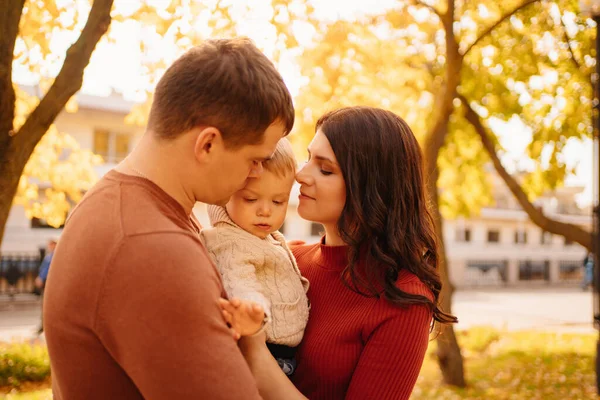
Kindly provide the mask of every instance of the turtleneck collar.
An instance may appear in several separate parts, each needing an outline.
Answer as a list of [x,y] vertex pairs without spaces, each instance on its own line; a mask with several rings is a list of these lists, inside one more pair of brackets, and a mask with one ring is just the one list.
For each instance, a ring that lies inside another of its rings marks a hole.
[[320,239],[319,250],[316,255],[317,262],[322,268],[331,270],[342,271],[348,264],[348,251],[349,247],[346,245],[337,246],[325,245],[325,235]]

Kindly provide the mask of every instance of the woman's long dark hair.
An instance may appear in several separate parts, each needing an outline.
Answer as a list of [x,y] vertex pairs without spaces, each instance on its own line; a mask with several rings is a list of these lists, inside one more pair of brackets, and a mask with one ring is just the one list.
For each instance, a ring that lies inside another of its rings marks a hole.
[[[342,240],[349,245],[349,263],[343,272],[342,277],[349,288],[363,295],[377,297],[382,296],[393,304],[404,307],[414,304],[427,304],[432,311],[434,321],[445,324],[457,322],[457,318],[441,310],[439,306],[439,297],[442,286],[438,270],[438,249],[433,217],[427,199],[423,174],[423,159],[420,147],[411,129],[403,119],[390,111],[368,107],[347,107],[325,114],[317,122],[316,129],[322,131],[330,143],[341,169],[346,186],[346,203],[337,225]],[[399,274],[404,269],[414,274],[433,292],[434,302],[423,296],[404,292],[396,286]],[[359,271],[358,261],[362,254],[367,256],[365,271]]]

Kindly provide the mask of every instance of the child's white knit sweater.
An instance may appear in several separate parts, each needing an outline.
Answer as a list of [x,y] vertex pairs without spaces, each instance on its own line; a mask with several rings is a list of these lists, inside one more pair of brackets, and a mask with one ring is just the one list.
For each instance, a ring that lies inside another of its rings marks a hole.
[[301,342],[308,319],[309,306],[306,294],[309,286],[308,280],[301,276],[294,257],[288,247],[282,234],[277,231],[262,239],[244,230],[232,221],[225,208],[209,205],[208,212],[212,227],[202,230],[202,240],[222,276],[223,284],[228,296],[254,301],[263,307],[269,320],[265,328],[268,342],[294,347]]

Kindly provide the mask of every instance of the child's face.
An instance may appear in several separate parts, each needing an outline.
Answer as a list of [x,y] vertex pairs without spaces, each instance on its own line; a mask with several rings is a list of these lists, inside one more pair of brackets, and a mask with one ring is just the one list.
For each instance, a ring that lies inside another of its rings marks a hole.
[[248,179],[245,188],[235,193],[225,207],[230,217],[238,226],[257,237],[264,238],[281,227],[286,217],[290,192],[294,181],[294,174],[290,173],[284,178],[280,177],[269,171],[265,170],[260,177]]

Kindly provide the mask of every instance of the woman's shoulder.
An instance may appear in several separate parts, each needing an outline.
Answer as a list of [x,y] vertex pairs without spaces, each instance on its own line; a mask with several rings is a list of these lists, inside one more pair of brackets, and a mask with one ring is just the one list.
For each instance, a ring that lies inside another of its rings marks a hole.
[[289,247],[295,257],[298,258],[304,256],[308,254],[311,254],[318,250],[320,246],[321,245],[317,242],[318,243],[308,244],[290,244]]
[[398,278],[396,282],[396,287],[404,292],[411,294],[415,294],[424,296],[433,301],[434,297],[432,291],[426,284],[421,281],[421,279],[411,272],[403,269],[399,272]]

